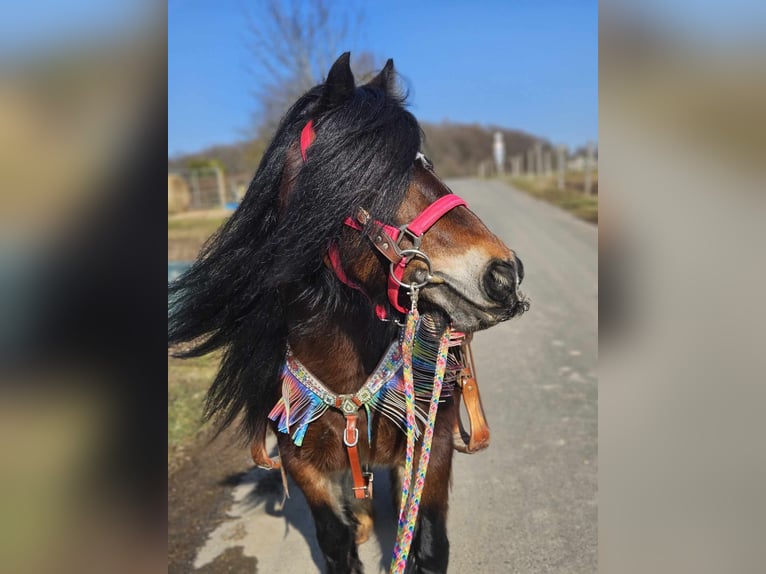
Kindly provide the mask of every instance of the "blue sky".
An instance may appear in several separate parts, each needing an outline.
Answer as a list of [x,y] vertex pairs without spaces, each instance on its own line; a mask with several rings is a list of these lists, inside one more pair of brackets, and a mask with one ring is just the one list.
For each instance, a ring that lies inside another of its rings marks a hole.
[[[597,2],[593,0],[572,1],[510,0],[477,2],[395,1],[365,3],[363,27],[349,50],[369,49],[383,58],[391,57],[409,87],[411,109],[420,120],[433,121],[475,122],[521,129],[573,147],[598,138]],[[257,86],[247,67],[255,63],[247,48],[249,36],[244,15],[246,0],[170,0],[168,10],[168,138],[168,155],[199,150],[207,146],[241,140],[257,104],[251,93]]]

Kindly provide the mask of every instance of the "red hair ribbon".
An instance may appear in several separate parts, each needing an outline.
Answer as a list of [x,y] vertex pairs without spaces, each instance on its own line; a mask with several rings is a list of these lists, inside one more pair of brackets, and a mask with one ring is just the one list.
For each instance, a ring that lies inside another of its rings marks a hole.
[[313,142],[315,138],[315,133],[313,129],[313,120],[309,120],[302,130],[300,137],[300,145],[301,153],[304,163],[307,159],[307,156],[306,152],[308,148]]

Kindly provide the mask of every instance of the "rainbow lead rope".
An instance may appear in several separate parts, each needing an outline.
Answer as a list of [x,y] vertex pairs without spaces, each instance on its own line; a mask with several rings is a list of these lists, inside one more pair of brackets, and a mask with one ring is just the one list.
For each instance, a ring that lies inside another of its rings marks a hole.
[[416,427],[412,362],[412,353],[414,345],[414,337],[419,317],[417,306],[417,292],[411,295],[413,302],[411,309],[407,316],[404,335],[402,343],[403,363],[403,376],[406,414],[407,438],[405,456],[404,474],[402,480],[402,494],[399,513],[397,536],[391,568],[391,572],[403,572],[411,543],[414,530],[407,530],[407,506],[413,466]]
[[412,355],[415,332],[419,315],[417,309],[417,290],[411,296],[413,301],[411,310],[408,314],[402,346],[404,358],[403,373],[406,406],[407,438],[404,473],[397,536],[390,570],[391,574],[402,574],[405,570],[412,542],[431,452],[435,421],[446,368],[450,337],[449,327],[441,336],[435,369],[433,388],[426,427],[425,427],[415,481],[412,486],[412,477],[416,423],[415,417],[414,390],[412,367]]

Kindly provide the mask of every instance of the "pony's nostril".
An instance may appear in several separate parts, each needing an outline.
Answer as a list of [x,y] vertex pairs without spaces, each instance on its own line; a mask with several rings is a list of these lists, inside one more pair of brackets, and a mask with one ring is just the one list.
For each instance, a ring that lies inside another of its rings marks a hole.
[[516,268],[512,262],[496,261],[489,265],[485,274],[483,282],[485,291],[490,298],[499,302],[506,302],[514,295],[516,288]]
[[524,278],[524,266],[522,261],[517,255],[515,258],[517,272],[518,274],[518,285],[522,285],[521,284]]

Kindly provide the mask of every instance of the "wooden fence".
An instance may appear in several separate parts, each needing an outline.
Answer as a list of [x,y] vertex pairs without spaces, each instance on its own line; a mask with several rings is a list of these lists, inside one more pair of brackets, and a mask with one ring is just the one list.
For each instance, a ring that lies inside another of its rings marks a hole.
[[[523,153],[504,158],[496,152],[494,158],[480,163],[478,173],[479,177],[487,177],[508,174],[515,178],[523,177],[532,178],[551,178],[555,175],[557,188],[562,190],[566,187],[573,188],[589,195],[598,193],[598,187],[594,177],[597,169],[596,146],[592,141],[587,144],[584,156],[569,157],[565,146],[561,145],[554,148],[544,148],[541,142],[537,142]],[[572,177],[573,172],[579,177]]]

